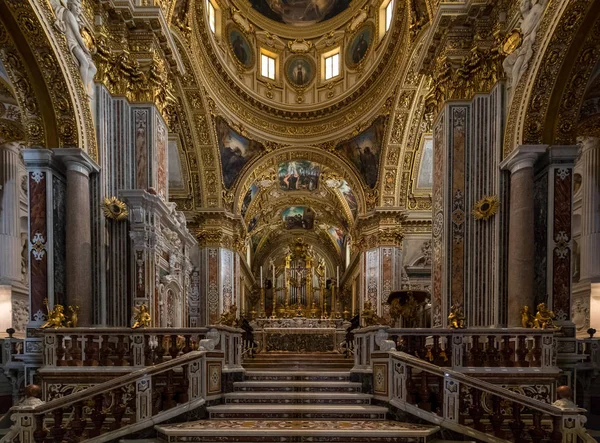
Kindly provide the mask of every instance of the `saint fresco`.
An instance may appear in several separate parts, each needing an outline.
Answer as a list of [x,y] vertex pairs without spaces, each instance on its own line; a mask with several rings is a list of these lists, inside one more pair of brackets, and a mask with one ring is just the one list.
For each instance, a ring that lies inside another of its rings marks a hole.
[[376,119],[371,126],[360,134],[347,141],[342,143],[335,148],[344,151],[356,167],[367,184],[370,188],[374,188],[378,180],[379,162],[385,129],[386,118],[382,116]]
[[331,237],[339,248],[340,250],[343,248],[344,242],[344,233],[340,228],[333,226],[328,227],[328,232]]
[[297,207],[296,206],[287,208],[282,211],[282,216],[284,224],[286,229],[312,229],[314,225],[314,221],[315,215],[314,211],[308,207]]
[[313,191],[318,187],[318,183],[320,172],[320,165],[307,160],[293,160],[288,162],[280,163],[278,167],[278,172],[280,189],[285,190],[304,190]]
[[313,64],[307,57],[301,56],[293,56],[288,59],[285,66],[285,71],[288,81],[295,87],[302,88],[311,83],[314,78],[315,69]]
[[248,139],[242,136],[229,127],[225,121],[221,118],[217,117],[216,122],[217,134],[222,166],[223,182],[225,187],[229,189],[236,179],[242,169],[248,161],[262,150],[262,144]]
[[241,31],[234,26],[231,26],[228,31],[228,36],[231,49],[235,57],[244,68],[249,69],[254,65],[254,52],[249,42]]
[[309,26],[334,17],[345,10],[350,5],[350,0],[251,0],[252,7],[263,15],[273,20],[290,25],[297,26]]
[[241,209],[241,213],[242,217],[244,217],[250,205],[254,198],[257,194],[259,190],[259,188],[257,184],[253,183],[248,190],[243,200]]
[[341,194],[344,198],[347,203],[352,214],[355,219],[357,214],[358,208],[358,203],[356,197],[347,182],[344,179],[338,189]]
[[369,24],[362,26],[353,38],[348,47],[346,53],[346,64],[350,67],[355,67],[363,60],[366,55],[373,40],[374,30],[373,26]]

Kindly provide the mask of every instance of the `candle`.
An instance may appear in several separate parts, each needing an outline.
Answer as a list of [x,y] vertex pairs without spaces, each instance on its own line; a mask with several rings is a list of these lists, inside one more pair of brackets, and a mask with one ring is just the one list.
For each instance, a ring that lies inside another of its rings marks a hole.
[[263,285],[263,268],[261,265],[260,270],[260,286],[262,289]]

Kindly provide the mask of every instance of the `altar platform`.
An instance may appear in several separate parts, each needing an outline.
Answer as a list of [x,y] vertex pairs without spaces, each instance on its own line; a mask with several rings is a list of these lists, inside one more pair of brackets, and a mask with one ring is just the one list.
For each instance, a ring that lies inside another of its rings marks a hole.
[[259,347],[259,352],[323,353],[339,352],[340,345],[345,339],[346,330],[350,323],[342,319],[317,319],[301,317],[290,318],[272,319],[265,318],[257,319],[251,322],[255,339]]

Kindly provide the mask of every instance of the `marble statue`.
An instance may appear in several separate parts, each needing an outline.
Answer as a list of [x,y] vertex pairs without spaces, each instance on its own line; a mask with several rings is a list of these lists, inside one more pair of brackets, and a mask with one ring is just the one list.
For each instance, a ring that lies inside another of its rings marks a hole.
[[59,0],[54,2],[54,6],[57,19],[56,20],[56,27],[65,34],[69,49],[78,63],[83,83],[88,96],[93,97],[93,82],[97,69],[92,59],[92,56],[81,34],[82,25],[81,20],[82,9],[81,0]]
[[520,47],[506,57],[503,63],[503,67],[507,75],[509,87],[514,87],[518,82],[522,74],[527,70],[530,61],[533,55],[533,46],[536,37],[536,33],[542,18],[546,4],[546,0],[521,0],[520,5],[520,11],[523,18],[521,23],[522,41]]

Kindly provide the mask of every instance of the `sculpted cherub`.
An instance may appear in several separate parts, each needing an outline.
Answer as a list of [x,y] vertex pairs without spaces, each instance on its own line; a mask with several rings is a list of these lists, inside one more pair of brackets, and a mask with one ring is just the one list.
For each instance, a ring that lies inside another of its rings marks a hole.
[[148,308],[144,302],[138,307],[134,307],[134,322],[132,326],[132,330],[133,329],[141,328],[150,326],[151,319]]
[[448,316],[448,328],[459,329],[465,328],[464,323],[464,315],[460,306],[461,305],[453,305]]
[[521,311],[521,321],[522,327],[527,328],[532,328],[534,323],[534,317],[531,313],[529,307],[530,306],[524,306]]
[[56,328],[65,327],[65,322],[64,307],[59,304],[55,305],[52,311],[49,307],[47,298],[44,302],[46,306],[48,314],[47,315],[48,319],[46,323],[40,327],[43,328],[48,328],[52,327]]
[[547,309],[546,304],[542,302],[538,306],[538,311],[533,321],[533,327],[536,328],[543,329],[554,328],[553,319],[555,315],[553,311]]

